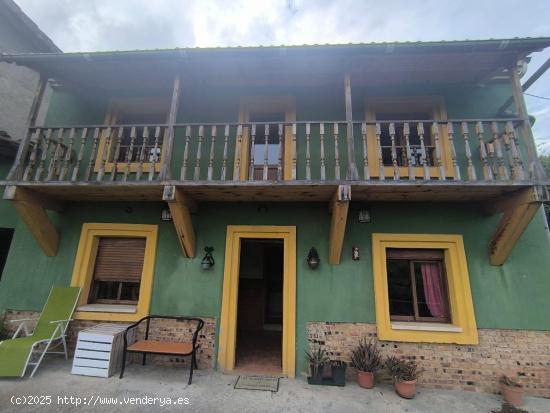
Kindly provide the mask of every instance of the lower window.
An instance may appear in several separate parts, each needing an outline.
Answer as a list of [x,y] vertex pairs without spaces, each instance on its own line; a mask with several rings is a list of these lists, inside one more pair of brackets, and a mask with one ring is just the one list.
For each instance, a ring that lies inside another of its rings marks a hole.
[[75,316],[76,319],[117,321],[135,321],[149,314],[154,270],[158,229],[156,225],[94,223],[87,223],[83,226],[75,263],[71,285],[81,287],[82,291]]
[[444,250],[400,249],[388,249],[386,252],[390,313],[391,320],[404,321],[449,322],[451,321],[448,303],[448,294],[446,278],[444,267]]
[[99,240],[97,253],[95,261],[92,285],[90,289],[89,303],[126,304],[134,304],[138,302],[145,250],[146,238],[131,238],[101,237]]
[[382,340],[468,344],[477,344],[478,338],[465,253],[462,236],[458,235],[426,234],[379,234],[373,234],[373,268],[378,338]]

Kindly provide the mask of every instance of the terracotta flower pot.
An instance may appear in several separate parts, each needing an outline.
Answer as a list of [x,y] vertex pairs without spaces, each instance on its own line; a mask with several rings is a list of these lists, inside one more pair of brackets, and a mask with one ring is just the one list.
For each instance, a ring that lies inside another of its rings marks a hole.
[[374,374],[371,372],[357,371],[357,381],[360,387],[371,389],[374,387]]
[[521,387],[513,386],[501,385],[501,391],[504,398],[506,402],[507,402],[515,407],[520,407],[523,403],[523,399],[524,389]]
[[416,380],[412,380],[414,381],[395,381],[394,383],[394,387],[398,395],[402,397],[408,399],[413,399],[416,393]]

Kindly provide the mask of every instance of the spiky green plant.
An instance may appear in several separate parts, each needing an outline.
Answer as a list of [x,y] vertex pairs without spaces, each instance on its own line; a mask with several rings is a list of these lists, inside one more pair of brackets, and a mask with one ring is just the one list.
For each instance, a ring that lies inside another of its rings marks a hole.
[[352,350],[351,359],[353,366],[360,371],[374,373],[382,366],[382,356],[379,348],[377,342],[372,339],[368,341],[364,338],[359,341],[359,345],[354,349]]

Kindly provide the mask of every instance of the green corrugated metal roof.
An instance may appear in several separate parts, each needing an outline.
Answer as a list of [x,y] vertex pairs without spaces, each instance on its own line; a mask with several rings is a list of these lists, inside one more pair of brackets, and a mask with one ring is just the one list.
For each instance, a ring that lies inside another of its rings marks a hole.
[[550,37],[529,37],[521,38],[517,38],[465,40],[416,41],[376,42],[333,44],[274,45],[214,47],[195,47],[123,50],[83,52],[55,53],[32,53],[3,55],[3,59],[12,58],[20,58],[44,56],[62,56],[66,57],[79,56],[115,56],[157,54],[191,53],[229,51],[257,51],[278,49],[282,50],[286,49],[295,50],[346,49],[415,48],[436,48],[441,47],[458,48],[463,47],[470,48],[480,48],[487,47],[494,50],[504,50],[514,47],[520,49],[533,49],[550,46]]

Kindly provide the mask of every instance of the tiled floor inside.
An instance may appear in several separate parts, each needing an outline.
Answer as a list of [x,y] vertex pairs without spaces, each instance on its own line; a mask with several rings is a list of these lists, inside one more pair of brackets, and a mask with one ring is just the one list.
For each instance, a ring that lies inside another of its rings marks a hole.
[[239,331],[237,335],[236,362],[236,368],[237,372],[271,375],[281,375],[282,351],[282,333],[279,331]]

